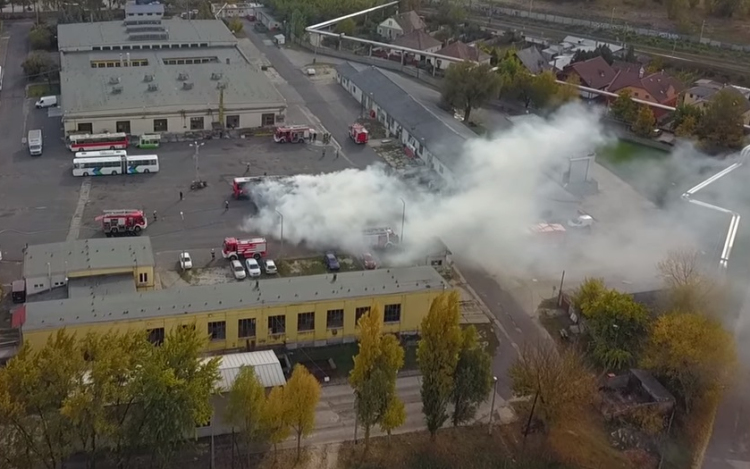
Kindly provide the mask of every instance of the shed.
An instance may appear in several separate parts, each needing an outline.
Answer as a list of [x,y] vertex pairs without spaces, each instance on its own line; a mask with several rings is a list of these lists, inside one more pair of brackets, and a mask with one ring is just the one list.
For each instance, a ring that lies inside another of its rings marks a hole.
[[[262,351],[248,352],[223,355],[220,357],[219,368],[220,377],[217,386],[220,392],[225,392],[230,389],[242,367],[251,366],[254,370],[259,381],[265,388],[269,388],[286,384],[286,380],[279,359],[273,351],[269,350]],[[210,360],[208,357],[204,362]]]

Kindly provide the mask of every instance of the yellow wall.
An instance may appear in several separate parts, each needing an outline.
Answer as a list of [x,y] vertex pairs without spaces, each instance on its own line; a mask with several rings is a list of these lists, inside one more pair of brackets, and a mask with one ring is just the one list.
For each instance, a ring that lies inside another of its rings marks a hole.
[[[354,338],[358,333],[355,322],[356,307],[378,306],[382,315],[386,304],[401,304],[400,323],[386,323],[383,331],[393,333],[418,331],[422,320],[428,312],[432,302],[443,290],[424,292],[406,293],[395,295],[313,303],[295,304],[282,306],[239,309],[190,315],[169,316],[144,320],[123,321],[68,327],[66,331],[82,336],[89,332],[104,333],[113,330],[149,330],[163,327],[167,333],[172,327],[194,323],[199,330],[208,334],[208,322],[226,321],[226,340],[210,341],[206,351],[219,351],[245,348],[247,339],[238,339],[238,319],[256,318],[256,335],[254,339],[256,347],[265,347],[275,345],[317,342],[333,339]],[[28,331],[23,333],[23,340],[33,347],[43,347],[50,334],[54,333],[56,329]],[[344,309],[344,326],[335,333],[327,328],[327,311],[335,309]],[[297,315],[306,312],[315,312],[315,330],[308,332],[297,332]],[[282,315],[286,318],[286,333],[282,335],[269,336],[268,325],[268,317]]]
[[82,278],[100,276],[123,274],[131,273],[132,271],[137,288],[146,290],[154,288],[155,283],[154,266],[139,266],[135,268],[131,267],[89,270],[77,272],[69,272],[67,276],[70,278]]

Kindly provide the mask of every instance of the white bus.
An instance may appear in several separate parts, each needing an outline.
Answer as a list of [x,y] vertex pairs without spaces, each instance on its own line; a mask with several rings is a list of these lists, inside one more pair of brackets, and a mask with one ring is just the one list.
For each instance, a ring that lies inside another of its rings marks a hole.
[[154,173],[159,171],[158,155],[131,155],[129,156],[109,156],[85,158],[74,158],[73,163],[73,176],[79,176],[115,175],[122,174],[135,174]]
[[102,151],[94,151],[78,152],[75,154],[75,158],[87,158],[100,157],[115,156],[120,157],[127,156],[127,151],[123,150],[106,150]]

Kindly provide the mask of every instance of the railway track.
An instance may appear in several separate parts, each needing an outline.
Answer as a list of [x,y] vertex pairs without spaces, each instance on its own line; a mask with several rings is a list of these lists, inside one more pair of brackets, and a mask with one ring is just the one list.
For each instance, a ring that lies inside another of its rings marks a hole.
[[[736,60],[722,59],[707,55],[690,53],[648,46],[636,45],[634,51],[654,56],[658,56],[677,64],[696,65],[722,71],[737,73],[750,73],[750,63]],[[504,19],[481,17],[473,15],[468,17],[469,20],[490,30],[498,31],[511,30],[521,31],[527,34],[537,35],[543,38],[548,38],[560,40],[569,35],[573,34],[577,36],[605,42],[612,40],[610,39],[598,38],[556,28],[525,23],[508,21]],[[434,9],[425,8],[421,10],[426,13],[436,13]]]

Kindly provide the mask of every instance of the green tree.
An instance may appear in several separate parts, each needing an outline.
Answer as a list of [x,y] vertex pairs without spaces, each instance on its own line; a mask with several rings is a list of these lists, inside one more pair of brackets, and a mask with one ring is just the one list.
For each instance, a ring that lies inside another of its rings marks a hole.
[[25,61],[21,65],[27,78],[31,79],[36,78],[41,78],[46,79],[46,77],[52,74],[57,68],[55,63],[47,53],[38,51],[32,51],[27,57]]
[[634,47],[632,44],[627,46],[626,53],[625,58],[624,56],[624,61],[628,63],[634,63],[638,60],[637,59],[635,52]]
[[428,314],[421,323],[422,336],[418,346],[417,355],[418,362],[422,377],[421,395],[426,424],[433,440],[439,428],[445,423],[448,418],[447,408],[453,395],[454,386],[453,377],[459,358],[462,342],[462,334],[459,324],[460,315],[459,294],[454,291],[449,293],[443,293],[433,301]]
[[552,71],[547,70],[532,78],[530,86],[530,98],[535,107],[542,108],[555,104],[555,98],[558,94],[559,90],[559,86],[556,82],[557,78]]
[[692,116],[686,116],[679,125],[675,127],[675,135],[679,137],[688,138],[692,137],[696,134],[698,130],[699,120]]
[[704,270],[700,261],[701,255],[697,250],[689,249],[679,249],[668,252],[666,258],[658,263],[657,267],[666,288],[668,304],[666,306],[669,311],[688,313],[719,315],[727,305],[725,298],[730,296],[711,274]]
[[680,126],[687,119],[692,117],[697,123],[702,117],[703,111],[697,106],[683,103],[678,105],[675,110],[673,114],[673,126],[676,128]]
[[297,458],[299,459],[301,455],[301,438],[307,436],[314,430],[315,416],[315,409],[318,403],[320,396],[320,385],[313,375],[303,365],[296,364],[291,377],[287,383],[284,390],[284,401],[288,414],[288,421],[291,428],[295,433],[297,442]]
[[669,387],[683,402],[688,413],[696,400],[709,394],[718,393],[727,384],[736,364],[736,354],[735,345],[732,335],[723,328],[719,322],[708,317],[692,313],[673,313],[659,317],[652,326],[641,365],[645,368],[666,379]]
[[648,326],[649,316],[645,308],[641,305],[635,302],[631,295],[621,293],[615,290],[608,290],[582,310],[591,339],[592,355],[595,361],[600,365],[608,369],[621,369],[633,364]]
[[497,66],[497,72],[501,79],[500,97],[507,99],[517,99],[522,101],[527,108],[530,103],[530,85],[533,78],[519,60],[514,49],[510,49],[499,60]]
[[453,107],[463,110],[465,122],[469,122],[472,110],[482,105],[491,99],[496,98],[502,85],[501,77],[492,71],[491,67],[487,64],[478,65],[472,62],[464,62],[451,64],[448,68],[443,83],[442,97],[445,102],[450,103]]
[[[567,348],[559,353],[552,341],[544,341],[532,346],[523,347],[518,359],[511,367],[509,371],[514,393],[520,396],[534,396],[536,401],[534,417],[545,424],[547,429],[584,413],[593,401],[597,391],[596,378],[585,365],[581,356],[573,349]],[[529,407],[534,404],[528,401]]]
[[397,373],[404,363],[404,352],[397,339],[391,334],[383,335],[382,330],[382,317],[378,308],[374,307],[371,311],[361,317],[358,323],[360,330],[359,353],[354,358],[354,366],[349,377],[349,381],[354,390],[356,398],[356,410],[358,417],[358,424],[362,426],[365,432],[365,455],[369,448],[370,433],[372,426],[382,422],[389,407],[398,407],[395,389]]
[[236,427],[241,434],[246,454],[249,458],[252,443],[264,440],[265,435],[263,427],[263,415],[266,402],[265,389],[258,379],[253,368],[245,366],[240,369],[230,389],[225,415],[226,422],[232,425],[232,434],[234,438]]
[[642,137],[652,137],[655,129],[656,120],[653,111],[649,106],[641,105],[638,110],[638,112],[632,126],[632,129],[635,134]]
[[343,20],[336,24],[335,32],[339,34],[344,34],[348,36],[354,36],[356,29],[356,22],[352,18],[348,18]]
[[602,278],[586,278],[576,290],[573,296],[573,302],[579,310],[583,311],[588,309],[605,294],[608,290]]
[[198,11],[195,19],[216,19],[212,11],[211,4],[208,0],[204,0],[199,3],[198,7]]
[[233,17],[228,21],[228,26],[230,30],[233,34],[237,34],[241,32],[244,28],[244,24],[242,20],[238,17]]
[[273,444],[274,448],[274,457],[277,457],[277,445],[285,440],[289,435],[291,430],[289,409],[286,402],[285,389],[281,387],[276,387],[271,390],[266,400],[262,415],[262,427],[264,432],[267,436],[269,442]]
[[596,57],[602,57],[610,66],[614,61],[614,55],[610,48],[606,45],[602,45],[591,51],[581,50],[576,53],[573,58],[573,62],[577,62],[589,60]]
[[30,45],[33,50],[48,50],[52,49],[53,39],[52,31],[44,24],[38,24],[32,28],[29,34]]
[[731,148],[738,148],[743,145],[744,135],[744,105],[747,101],[737,89],[730,86],[722,89],[713,95],[700,121],[699,134],[701,138],[714,145]]
[[580,91],[577,87],[581,85],[580,79],[577,74],[570,74],[565,81],[567,85],[558,85],[558,91],[554,97],[554,101],[560,104],[564,104],[569,102],[578,101],[580,97]]
[[635,120],[638,110],[638,105],[633,101],[631,92],[628,88],[618,93],[618,97],[613,101],[610,109],[613,116],[629,124]]
[[402,426],[406,420],[406,412],[404,402],[397,398],[391,398],[387,407],[380,421],[380,430],[386,432],[389,444],[390,442],[390,437],[393,430]]
[[452,424],[456,426],[469,421],[475,416],[477,408],[487,397],[492,389],[492,373],[491,369],[492,361],[490,355],[480,346],[476,329],[472,325],[462,331],[462,341],[457,364],[453,376],[454,384],[452,400],[453,404]]
[[307,24],[307,20],[304,14],[298,9],[295,9],[291,15],[290,22],[290,30],[294,38],[300,39],[304,36],[305,32],[305,28]]

